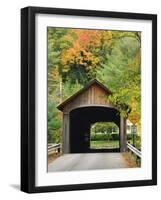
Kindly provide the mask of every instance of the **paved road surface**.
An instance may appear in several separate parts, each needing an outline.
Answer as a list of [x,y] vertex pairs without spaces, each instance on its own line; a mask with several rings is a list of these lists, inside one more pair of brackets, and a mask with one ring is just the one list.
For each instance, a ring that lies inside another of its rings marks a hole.
[[83,170],[102,169],[109,169],[120,168],[124,168],[128,167],[124,159],[121,154],[122,153],[88,153],[84,154],[65,154],[61,156],[55,160],[50,164],[48,168],[48,172],[60,171],[64,171]]

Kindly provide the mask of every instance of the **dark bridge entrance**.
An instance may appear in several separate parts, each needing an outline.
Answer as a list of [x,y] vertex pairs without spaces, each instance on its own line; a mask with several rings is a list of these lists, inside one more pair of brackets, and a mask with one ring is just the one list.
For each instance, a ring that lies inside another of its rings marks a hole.
[[95,152],[116,152],[120,151],[120,148],[114,149],[105,148],[103,149],[91,149],[90,146],[90,130],[91,124],[98,122],[114,122],[119,128],[120,126],[120,113],[115,109],[110,107],[100,106],[86,106],[88,107],[83,107],[77,108],[71,111],[70,114],[70,152],[72,153],[76,153]]
[[63,135],[62,133],[63,141],[63,153],[79,153],[96,152],[113,151],[113,149],[109,150],[110,149],[90,149],[90,128],[93,123],[100,122],[114,122],[119,128],[120,141],[120,145],[118,149],[114,150],[124,152],[126,149],[126,119],[120,116],[119,111],[112,105],[110,103],[107,97],[113,93],[97,80],[92,80],[94,81],[89,82],[86,86],[70,97],[58,106],[58,109],[63,112]]

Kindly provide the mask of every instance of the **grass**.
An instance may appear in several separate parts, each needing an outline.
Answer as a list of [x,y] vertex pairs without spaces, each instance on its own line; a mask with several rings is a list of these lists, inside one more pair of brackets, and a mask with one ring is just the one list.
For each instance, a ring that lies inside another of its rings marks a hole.
[[119,141],[91,141],[90,144],[90,148],[96,149],[107,148],[119,148]]

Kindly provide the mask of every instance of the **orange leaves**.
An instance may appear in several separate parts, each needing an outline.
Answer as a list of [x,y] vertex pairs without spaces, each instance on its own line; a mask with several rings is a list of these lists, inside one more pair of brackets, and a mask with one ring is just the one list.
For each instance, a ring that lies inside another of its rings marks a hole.
[[100,60],[96,57],[90,52],[83,50],[82,48],[78,49],[74,48],[71,48],[69,49],[62,54],[62,64],[67,65],[74,64],[79,65],[83,65],[88,68],[89,68],[89,64],[92,65],[96,65],[99,61]]
[[77,41],[76,41],[82,48],[86,50],[94,47],[98,47],[100,46],[101,38],[101,32],[98,30],[88,30],[80,29],[76,29],[75,32],[77,36]]
[[[62,64],[66,66],[72,64],[74,64],[84,66],[87,71],[90,70],[99,63],[99,58],[94,55],[93,50],[101,45],[101,40],[102,34],[100,31],[96,30],[90,30],[78,29],[74,29],[72,30],[75,35],[75,39],[71,48],[64,50],[61,55],[61,60]],[[70,38],[72,37],[68,35],[67,34],[66,39],[73,40]]]
[[62,64],[65,65],[72,63],[74,63],[75,58],[79,56],[79,49],[73,48],[74,47],[71,48],[66,50],[62,52],[61,59]]
[[64,76],[65,78],[72,74],[72,76],[80,81],[85,82],[96,77],[98,70],[98,68],[102,65],[100,64],[104,61],[105,55],[101,54],[105,51],[106,53],[108,48],[111,48],[112,32],[113,31],[98,30],[76,29],[70,29],[70,30],[64,38],[67,42],[71,44],[69,48],[65,48],[61,53],[61,57],[60,59],[62,66],[62,71],[64,72]]

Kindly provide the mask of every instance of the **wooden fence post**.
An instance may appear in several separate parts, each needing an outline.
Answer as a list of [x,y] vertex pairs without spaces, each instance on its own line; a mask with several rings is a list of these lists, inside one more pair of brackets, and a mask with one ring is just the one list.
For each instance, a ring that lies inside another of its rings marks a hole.
[[62,152],[65,153],[70,153],[70,134],[69,125],[70,127],[69,120],[69,113],[64,113],[63,116],[63,137]]
[[125,118],[121,116],[120,117],[120,152],[125,152],[127,148],[126,141],[126,118]]

